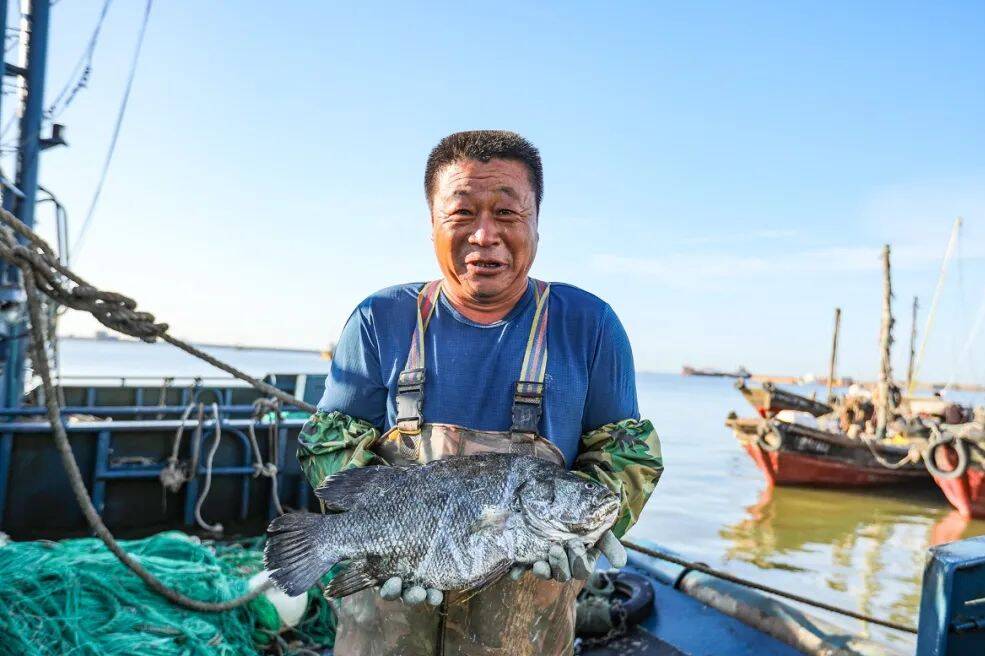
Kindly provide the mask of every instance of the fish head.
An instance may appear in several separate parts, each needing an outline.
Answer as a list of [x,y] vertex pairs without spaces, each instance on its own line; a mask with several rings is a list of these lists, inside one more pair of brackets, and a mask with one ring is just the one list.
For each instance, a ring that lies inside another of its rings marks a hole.
[[552,542],[563,542],[577,538],[588,544],[594,544],[615,521],[620,507],[620,498],[603,485],[562,470],[557,470],[548,475],[533,475],[518,488],[518,500],[525,522],[533,532]]

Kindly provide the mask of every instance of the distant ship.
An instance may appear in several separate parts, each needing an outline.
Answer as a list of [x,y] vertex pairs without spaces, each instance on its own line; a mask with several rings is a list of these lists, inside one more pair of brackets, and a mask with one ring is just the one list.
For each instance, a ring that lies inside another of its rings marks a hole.
[[698,369],[686,365],[682,367],[682,375],[687,376],[723,377],[728,378],[745,379],[750,378],[752,374],[742,365],[735,372],[728,372],[715,369],[702,368]]

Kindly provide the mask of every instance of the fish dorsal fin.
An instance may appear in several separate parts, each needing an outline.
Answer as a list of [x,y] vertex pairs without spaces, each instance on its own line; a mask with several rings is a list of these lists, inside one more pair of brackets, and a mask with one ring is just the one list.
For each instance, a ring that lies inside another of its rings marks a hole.
[[333,578],[326,586],[324,593],[326,597],[341,598],[375,585],[377,581],[367,572],[367,561],[360,560],[349,563],[347,567]]
[[325,503],[326,511],[333,512],[343,512],[352,508],[360,498],[371,492],[391,489],[400,478],[404,468],[385,466],[368,466],[348,469],[326,477],[315,491],[316,497]]

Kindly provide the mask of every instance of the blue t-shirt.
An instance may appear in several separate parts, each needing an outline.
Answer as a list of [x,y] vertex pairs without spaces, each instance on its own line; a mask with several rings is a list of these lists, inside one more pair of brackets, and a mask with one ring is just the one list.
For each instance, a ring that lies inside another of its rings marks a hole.
[[[551,284],[547,333],[548,359],[540,433],[563,451],[569,467],[577,453],[581,435],[604,424],[639,417],[632,352],[625,330],[608,304],[595,296],[569,284]],[[425,335],[425,378],[423,412],[425,422],[452,424],[479,430],[509,431],[514,387],[519,375],[536,304],[532,282],[524,296],[505,318],[490,325],[473,322],[453,308],[442,293]],[[383,431],[395,425],[397,379],[406,362],[416,318],[418,295],[422,282],[385,288],[364,300],[351,315],[336,347],[320,410],[341,412],[371,422]]]

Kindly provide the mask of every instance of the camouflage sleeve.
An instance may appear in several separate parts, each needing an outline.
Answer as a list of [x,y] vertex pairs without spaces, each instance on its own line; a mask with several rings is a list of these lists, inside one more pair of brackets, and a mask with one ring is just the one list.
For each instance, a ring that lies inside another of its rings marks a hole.
[[380,435],[378,429],[368,422],[354,418],[337,411],[328,413],[320,411],[310,417],[301,430],[297,455],[302,470],[311,487],[316,487],[328,476],[344,469],[372,465],[387,465],[385,461],[370,450],[370,446]]
[[573,467],[573,472],[603,484],[621,496],[621,511],[612,529],[617,537],[622,537],[638,520],[644,507],[663,471],[663,465],[659,439],[651,422],[647,420],[626,419],[615,423],[607,424],[582,436],[580,450]]

